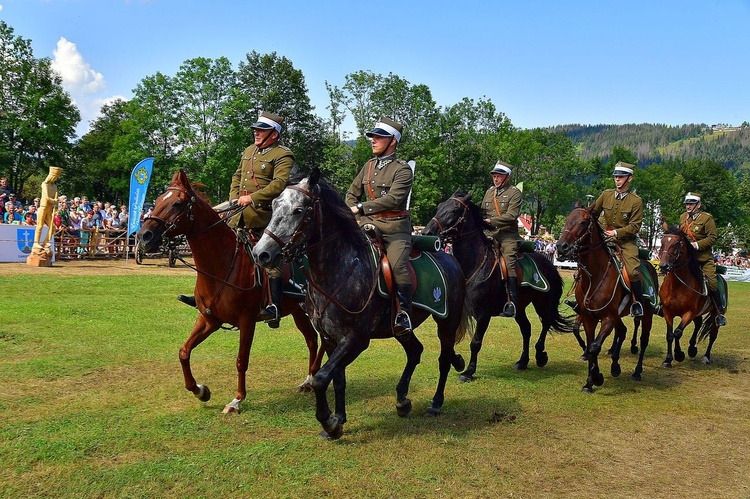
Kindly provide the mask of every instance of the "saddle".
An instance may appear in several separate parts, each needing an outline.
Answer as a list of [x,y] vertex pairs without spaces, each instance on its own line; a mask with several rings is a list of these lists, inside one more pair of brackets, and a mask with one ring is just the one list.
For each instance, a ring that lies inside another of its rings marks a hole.
[[[649,255],[648,250],[639,247],[639,259],[640,261],[639,268],[643,285],[643,294],[644,298],[648,299],[652,307],[656,307],[658,303],[658,295],[656,286],[646,265]],[[619,276],[619,280],[628,293],[632,293],[629,275],[623,261],[621,248],[614,244],[608,244],[607,247],[614,262]]]
[[[430,253],[439,250],[440,246],[438,238],[431,236],[412,236],[412,249],[408,262],[412,288],[412,306],[421,308],[441,318],[445,318],[448,314],[447,301],[448,292],[446,279],[442,269],[436,259]],[[373,262],[380,265],[381,271],[378,279],[377,288],[378,294],[385,298],[395,299],[395,280],[384,247],[382,236],[372,224],[366,224],[361,228],[369,239]]]
[[[527,286],[542,292],[547,292],[551,289],[551,285],[539,268],[534,259],[527,255],[535,252],[533,243],[529,241],[523,241],[518,248],[515,271],[519,286]],[[508,269],[504,258],[501,253],[499,245],[494,239],[493,250],[500,267],[503,281],[507,282],[508,274]]]

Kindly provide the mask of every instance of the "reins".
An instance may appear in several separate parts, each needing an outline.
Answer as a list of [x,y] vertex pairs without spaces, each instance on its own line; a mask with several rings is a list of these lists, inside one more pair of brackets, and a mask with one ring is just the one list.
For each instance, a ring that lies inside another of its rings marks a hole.
[[[683,248],[685,241],[680,238],[677,243],[678,249],[677,253],[675,255],[670,251],[662,249],[659,253],[659,258],[661,259],[663,254],[670,257],[674,263],[671,264],[671,269],[666,272],[671,273],[678,282],[691,291],[701,296],[703,296],[702,290],[694,288],[683,279],[679,274],[677,270],[687,267],[691,261],[688,254],[684,261],[678,265],[677,262],[682,254]],[[691,275],[690,269],[688,267],[688,275]]]

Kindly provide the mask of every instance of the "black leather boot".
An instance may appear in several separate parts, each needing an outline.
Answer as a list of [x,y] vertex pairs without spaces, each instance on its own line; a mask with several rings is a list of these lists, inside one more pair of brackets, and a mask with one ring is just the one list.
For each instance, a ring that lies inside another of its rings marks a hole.
[[726,326],[727,322],[724,313],[725,311],[722,307],[722,302],[718,288],[715,290],[709,290],[709,293],[717,311],[717,315],[715,321],[718,326]]
[[502,316],[505,317],[515,317],[516,313],[516,305],[518,302],[518,281],[517,277],[513,276],[508,278],[507,287],[510,301],[506,302],[503,309]]
[[638,280],[639,281],[631,281],[631,288],[633,296],[633,302],[631,306],[631,316],[636,317],[643,317],[643,292],[642,281]]
[[185,295],[181,294],[177,296],[178,301],[182,302],[183,303],[192,307],[196,307],[197,306],[195,296],[191,295]]
[[397,284],[397,295],[400,307],[400,311],[396,316],[394,326],[394,335],[398,336],[412,331],[412,325],[410,317],[411,307],[412,288],[411,284]]
[[271,303],[260,312],[259,318],[268,324],[270,328],[278,328],[280,323],[280,318],[281,304],[283,296],[283,277],[269,277],[269,286],[271,298]]
[[564,300],[564,303],[570,307],[576,314],[580,314],[580,307],[578,303],[575,298],[576,297],[571,297]]

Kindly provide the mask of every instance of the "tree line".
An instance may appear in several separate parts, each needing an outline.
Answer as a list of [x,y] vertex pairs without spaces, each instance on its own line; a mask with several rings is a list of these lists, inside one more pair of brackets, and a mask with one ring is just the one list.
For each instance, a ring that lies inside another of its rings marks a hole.
[[[582,144],[592,136],[579,126],[520,129],[488,98],[465,98],[453,105],[438,105],[426,84],[414,84],[393,73],[382,75],[364,69],[346,75],[338,82],[326,82],[329,100],[323,116],[314,113],[303,74],[287,57],[250,51],[235,67],[226,57],[186,59],[173,76],[158,72],[143,78],[133,91],[133,99],[106,104],[86,135],[76,139],[74,130],[81,116],[46,59],[34,58],[29,41],[15,35],[12,28],[0,20],[0,174],[8,176],[14,189],[36,191],[49,166],[63,166],[66,172],[58,183],[62,191],[118,202],[127,202],[130,171],[138,161],[152,155],[156,160],[149,191],[150,198],[162,191],[177,168],[185,169],[192,181],[202,182],[215,202],[226,200],[232,173],[236,170],[242,150],[253,141],[250,125],[264,109],[286,116],[281,140],[292,149],[302,170],[317,165],[340,191],[345,191],[363,163],[372,155],[364,132],[381,116],[388,116],[406,126],[398,156],[417,162],[411,210],[415,224],[426,224],[438,204],[459,189],[479,200],[491,181],[489,172],[498,158],[515,165],[512,182],[523,183],[524,211],[532,216],[534,234],[543,226],[559,236],[563,221],[576,199],[587,199],[612,186],[612,166],[619,160],[640,164],[634,183],[645,204],[644,240],[651,244],[659,232],[661,214],[676,222],[686,190],[701,190],[707,207],[724,231],[722,244],[746,246],[750,187],[746,164],[731,171],[715,158],[672,157],[649,163],[641,161],[639,148],[606,140],[611,146],[594,154],[582,154]],[[686,125],[681,133],[671,130],[664,138],[665,144],[699,137],[698,125]],[[341,128],[349,116],[356,123],[356,137],[349,137]]]

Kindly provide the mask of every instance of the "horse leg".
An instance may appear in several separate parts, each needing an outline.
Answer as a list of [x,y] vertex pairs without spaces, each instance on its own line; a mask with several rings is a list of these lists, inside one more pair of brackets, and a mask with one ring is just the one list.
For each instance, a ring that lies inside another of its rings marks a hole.
[[464,382],[474,381],[474,375],[476,371],[478,355],[482,347],[483,338],[491,319],[491,316],[489,312],[483,312],[481,316],[477,317],[475,331],[472,339],[470,343],[470,350],[471,354],[469,363],[465,370],[459,375],[459,381]]
[[573,334],[577,341],[583,353],[578,360],[584,361],[588,360],[587,359],[586,350],[587,350],[585,341],[583,339],[580,333],[581,323],[581,319],[580,315],[577,315],[576,318],[573,331]]
[[234,399],[224,407],[223,414],[240,413],[240,404],[246,397],[246,375],[249,363],[249,355],[253,340],[256,323],[254,317],[247,316],[240,324],[239,345],[236,365],[238,380],[238,385],[237,392]]
[[301,307],[296,307],[291,314],[298,329],[302,334],[305,339],[309,354],[308,373],[306,378],[297,388],[297,392],[308,392],[312,391],[312,377],[320,368],[324,351],[322,347],[318,349],[318,336],[309,319],[304,311]]
[[515,320],[519,327],[522,338],[522,354],[518,361],[514,364],[513,368],[516,370],[523,370],[527,369],[529,360],[529,353],[531,334],[531,325],[525,312],[525,309],[519,307],[519,309],[516,314]]
[[455,347],[455,334],[457,323],[453,328],[448,322],[438,322],[438,336],[440,340],[441,350],[438,361],[439,365],[439,381],[431,404],[425,412],[425,416],[436,416],[440,415],[444,400],[444,391],[447,379],[450,369],[456,358]]
[[598,323],[597,319],[593,316],[587,314],[581,316],[586,338],[587,345],[586,352],[586,356],[588,364],[588,374],[586,383],[582,389],[582,391],[589,393],[593,392],[593,385],[600,386],[603,384],[603,377],[599,370],[598,361],[598,356],[601,350],[601,343],[603,339],[601,331],[598,337],[594,337]]
[[640,328],[642,320],[639,316],[634,319],[634,328],[633,333],[631,339],[631,345],[630,350],[632,355],[638,354],[639,350],[637,341],[639,326]]
[[[694,358],[697,354],[697,343],[698,333],[703,323],[703,316],[696,316],[694,319],[694,329],[689,342],[688,354],[690,358]],[[709,318],[710,321],[710,315]]]
[[643,361],[650,337],[650,331],[652,326],[653,316],[651,313],[646,313],[642,318],[642,330],[640,340],[641,346],[638,361],[635,369],[631,377],[635,381],[640,381],[642,376],[643,366]]
[[[340,438],[343,432],[343,423],[339,418],[339,414],[345,418],[345,385],[335,387],[336,404],[338,415],[331,414],[326,393],[328,386],[333,378],[343,381],[342,374],[347,366],[369,345],[369,338],[358,336],[354,333],[341,342],[333,349],[329,351],[329,359],[313,377],[313,388],[316,399],[316,418],[322,426],[323,430],[322,437],[333,440]],[[341,370],[340,374],[337,370]]]
[[719,327],[716,323],[714,314],[710,314],[707,319],[711,321],[711,330],[709,334],[709,343],[707,347],[704,355],[702,359],[702,363],[708,365],[711,361],[711,350],[714,343],[718,335]]
[[417,366],[421,361],[421,355],[424,349],[423,345],[414,334],[396,336],[397,342],[398,340],[406,353],[407,361],[396,388],[396,406],[397,414],[401,417],[406,417],[411,412],[412,406],[411,400],[408,397],[408,392],[412,376]]
[[689,311],[681,316],[681,320],[678,326],[675,330],[674,334],[675,342],[675,347],[674,356],[676,361],[681,362],[685,360],[685,354],[682,350],[680,344],[680,340],[682,336],[684,331],[688,326],[694,319],[694,314],[690,311]]
[[665,359],[662,363],[663,367],[671,368],[673,359],[672,346],[674,340],[673,325],[673,318],[668,310],[664,308],[664,318],[666,322],[666,333],[667,351],[667,355]]
[[200,401],[205,402],[209,401],[211,396],[210,389],[206,386],[197,384],[191,370],[190,362],[191,352],[210,335],[220,327],[205,320],[204,315],[199,315],[189,336],[179,351],[179,358],[181,365],[186,389],[195,395]]
[[615,325],[615,333],[612,346],[610,350],[611,360],[611,375],[618,378],[621,373],[621,367],[619,363],[620,355],[622,346],[627,337],[627,328],[621,320]]

